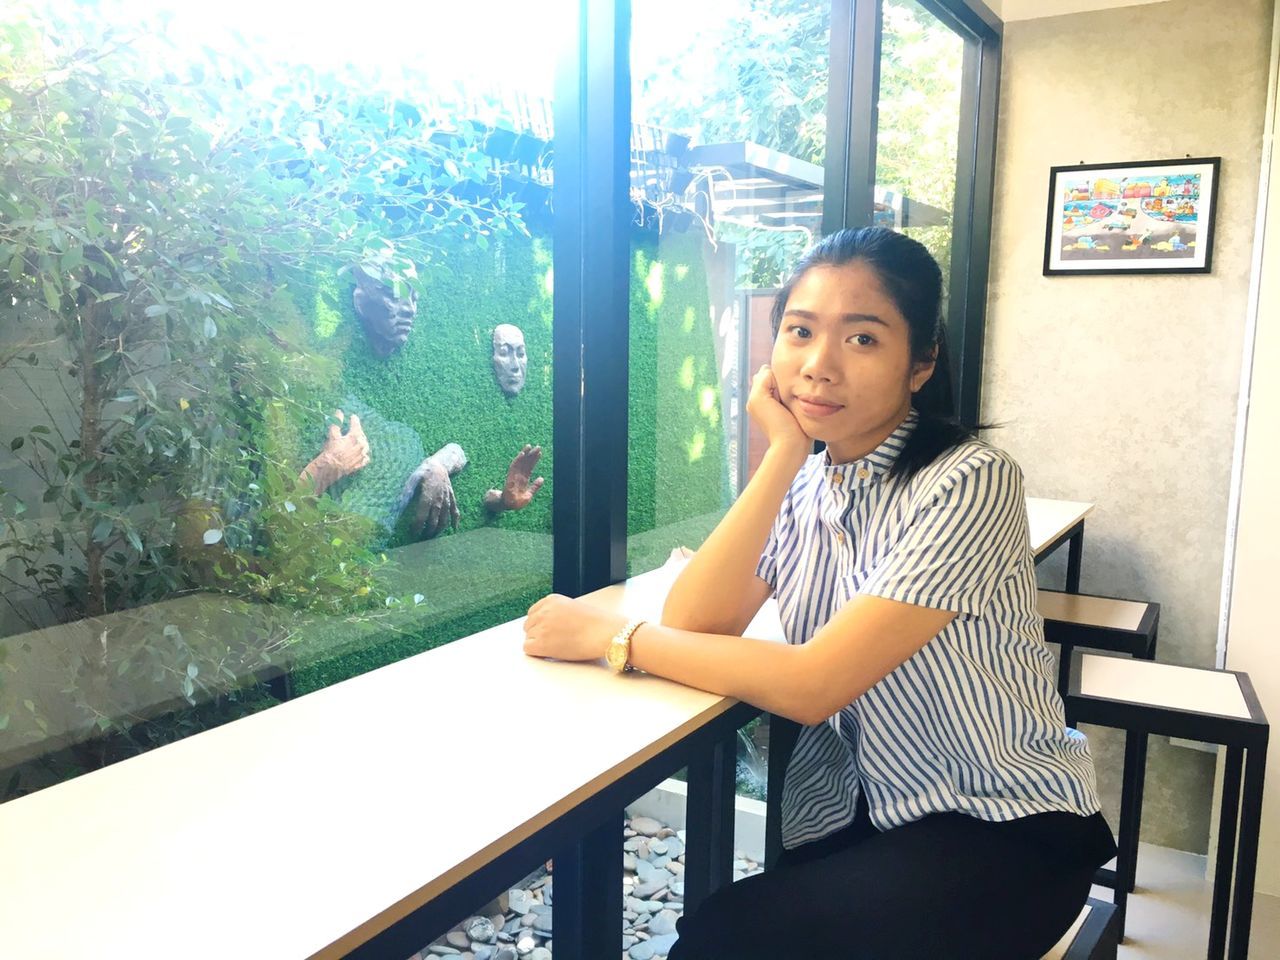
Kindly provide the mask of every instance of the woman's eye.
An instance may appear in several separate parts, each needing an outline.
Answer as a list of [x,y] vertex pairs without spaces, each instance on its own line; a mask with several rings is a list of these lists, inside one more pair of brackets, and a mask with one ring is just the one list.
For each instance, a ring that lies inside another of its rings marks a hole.
[[792,335],[800,339],[807,339],[811,336],[811,332],[806,328],[798,325],[794,325],[789,328]]
[[860,346],[869,346],[875,343],[875,339],[872,335],[864,333],[859,333],[850,338],[854,342]]

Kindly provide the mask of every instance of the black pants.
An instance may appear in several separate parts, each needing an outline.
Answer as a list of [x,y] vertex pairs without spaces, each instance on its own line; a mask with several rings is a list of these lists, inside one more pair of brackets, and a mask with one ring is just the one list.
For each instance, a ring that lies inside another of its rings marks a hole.
[[724,887],[676,925],[680,936],[668,960],[1039,960],[1069,928],[1086,901],[1094,871],[1116,853],[1110,831],[1100,814],[1085,818],[1069,813],[1048,813],[1004,823],[990,823],[956,813],[939,814],[884,832],[876,831],[862,805],[854,824],[834,835],[783,854],[775,868]]

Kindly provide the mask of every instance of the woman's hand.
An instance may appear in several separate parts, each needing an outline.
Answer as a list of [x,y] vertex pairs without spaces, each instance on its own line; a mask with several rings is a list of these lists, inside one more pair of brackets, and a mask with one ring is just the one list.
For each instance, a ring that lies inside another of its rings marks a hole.
[[614,635],[628,622],[624,616],[608,612],[585,602],[560,595],[552,594],[536,602],[529,610],[524,626],[525,633],[524,652],[529,655],[575,661],[603,658]]
[[803,430],[796,418],[780,401],[776,381],[771,368],[763,364],[753,379],[746,409],[751,418],[765,433],[771,448],[778,448],[786,452],[792,452],[804,457],[812,451],[812,440]]

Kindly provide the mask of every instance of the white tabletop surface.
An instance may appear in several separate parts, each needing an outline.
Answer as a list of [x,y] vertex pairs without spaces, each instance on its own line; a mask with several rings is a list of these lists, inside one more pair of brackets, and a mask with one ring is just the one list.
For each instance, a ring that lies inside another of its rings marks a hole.
[[[523,839],[584,798],[734,705],[734,701],[643,674],[615,675],[600,663],[559,664],[523,656],[521,621],[514,621],[0,806],[0,956],[24,960],[109,958],[295,958],[339,956]],[[640,615],[655,616],[673,572],[661,570],[599,593],[597,601]]]
[[1033,553],[1038,557],[1051,543],[1090,513],[1094,507],[1093,503],[1026,497],[1030,538]]

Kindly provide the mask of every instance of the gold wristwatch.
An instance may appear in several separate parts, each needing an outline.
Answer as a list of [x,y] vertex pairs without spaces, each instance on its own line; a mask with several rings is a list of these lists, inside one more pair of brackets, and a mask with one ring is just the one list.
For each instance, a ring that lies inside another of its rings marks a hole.
[[630,656],[631,640],[635,632],[646,621],[640,620],[631,620],[613,637],[607,649],[606,660],[610,667],[617,673],[623,673],[634,669],[630,663]]

